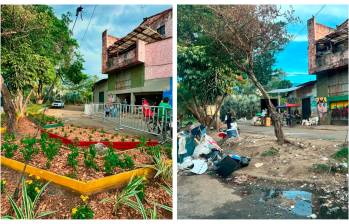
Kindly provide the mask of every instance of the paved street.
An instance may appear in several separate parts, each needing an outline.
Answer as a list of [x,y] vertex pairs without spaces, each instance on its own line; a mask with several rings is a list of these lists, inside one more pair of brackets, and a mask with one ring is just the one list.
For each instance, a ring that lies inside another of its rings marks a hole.
[[[291,128],[289,127],[284,127],[283,130],[285,135],[294,138],[300,138],[312,140],[318,139],[334,141],[344,141],[346,137],[348,130],[347,126],[320,125],[322,126],[311,127],[301,126],[296,126]],[[241,133],[247,133],[274,136],[274,127],[254,126],[250,124],[252,123],[247,122],[239,122],[238,124]]]

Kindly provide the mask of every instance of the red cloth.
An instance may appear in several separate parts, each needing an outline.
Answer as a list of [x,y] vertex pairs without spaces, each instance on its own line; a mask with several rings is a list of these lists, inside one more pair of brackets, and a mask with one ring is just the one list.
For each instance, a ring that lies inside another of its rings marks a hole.
[[153,114],[155,114],[151,111],[150,106],[147,100],[145,98],[142,105],[142,111],[145,117],[148,118],[153,117]]

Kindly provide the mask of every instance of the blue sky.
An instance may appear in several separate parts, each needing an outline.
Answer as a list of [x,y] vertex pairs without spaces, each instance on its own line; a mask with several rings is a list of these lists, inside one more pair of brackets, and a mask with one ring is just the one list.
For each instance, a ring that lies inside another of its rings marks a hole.
[[[73,32],[74,37],[76,38],[80,46],[80,51],[84,57],[85,61],[84,65],[86,73],[90,75],[96,75],[100,78],[107,77],[101,73],[101,59],[102,37],[102,32],[108,28],[108,34],[119,37],[123,37],[139,25],[143,20],[143,18],[153,15],[171,7],[170,5],[97,5],[94,12],[92,19],[84,39],[83,38],[85,31],[87,27],[95,5],[81,5],[84,7],[83,12],[83,21],[79,17],[75,25]],[[73,20],[75,20],[75,16],[77,5],[51,5],[55,12],[56,16],[60,18],[63,13],[71,12]],[[71,29],[73,26],[73,22],[70,27]]]
[[[307,20],[309,19],[319,11],[323,5],[294,5],[292,6],[295,11],[295,16],[298,16],[301,21],[297,24],[293,24],[288,26],[288,30],[290,34],[296,35],[294,40],[289,43],[284,50],[277,55],[277,60],[275,67],[283,69],[288,75],[284,78],[290,80],[293,84],[297,84],[316,79],[316,75],[308,75],[308,58],[307,49],[308,45],[307,40]],[[348,6],[344,5],[326,5],[316,17],[316,22],[335,28],[335,26],[340,24],[345,21],[348,17]],[[282,8],[289,8],[289,6],[283,5]]]

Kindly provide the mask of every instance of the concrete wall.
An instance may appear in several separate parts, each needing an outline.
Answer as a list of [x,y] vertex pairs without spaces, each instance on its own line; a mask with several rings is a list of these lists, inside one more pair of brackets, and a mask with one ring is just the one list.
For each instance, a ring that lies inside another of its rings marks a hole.
[[[128,89],[132,88],[141,87],[144,85],[144,66],[145,65],[142,64],[122,70],[116,71],[112,73],[108,74],[108,91],[120,90],[124,89]],[[127,87],[126,88],[122,87],[127,83]]]
[[313,74],[315,73],[316,65],[316,41],[330,33],[334,30],[334,29],[321,24],[316,23],[315,17],[310,18],[307,23],[308,29],[308,70],[309,74]]
[[160,78],[172,77],[172,38],[169,38],[164,40],[149,44],[146,45],[145,58],[145,80]]
[[110,35],[109,36],[106,29],[102,34],[102,73],[104,73],[105,74],[107,70],[107,64],[108,58],[107,51],[108,47],[112,45],[114,42],[118,40],[118,38]]
[[103,82],[98,85],[95,85],[95,88],[93,92],[93,102],[95,103],[99,103],[99,92],[104,92],[104,102],[108,101],[107,100],[108,83],[107,81]]

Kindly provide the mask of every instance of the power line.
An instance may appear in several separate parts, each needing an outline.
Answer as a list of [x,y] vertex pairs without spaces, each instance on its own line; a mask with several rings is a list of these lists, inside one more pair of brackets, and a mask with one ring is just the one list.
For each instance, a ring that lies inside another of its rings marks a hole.
[[[302,33],[300,32],[304,32],[303,31],[307,26],[306,25],[302,27],[302,29],[297,32],[297,34],[291,39],[296,40],[294,39]],[[326,4],[325,4],[323,5],[322,6],[315,14],[314,17],[316,17],[326,6]]]
[[97,5],[95,5],[93,9],[93,11],[88,24],[83,36],[82,41],[84,40],[86,34],[89,27],[91,21],[94,15],[95,10]]

